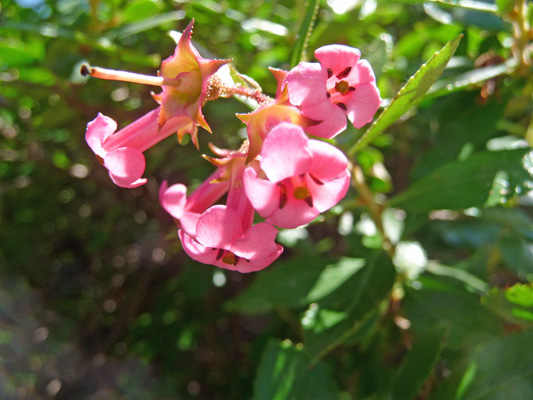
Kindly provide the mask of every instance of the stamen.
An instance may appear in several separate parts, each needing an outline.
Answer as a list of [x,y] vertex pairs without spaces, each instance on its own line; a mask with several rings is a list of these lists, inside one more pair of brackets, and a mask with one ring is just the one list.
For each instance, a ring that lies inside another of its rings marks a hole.
[[348,76],[351,71],[352,67],[348,67],[343,70],[343,71],[336,75],[336,76],[338,79],[342,79]]
[[222,259],[222,257],[224,253],[224,249],[220,249],[219,248],[218,253],[216,257],[216,260],[219,260],[221,257]]
[[352,92],[356,90],[356,88],[354,87],[349,87],[348,92]]
[[326,92],[326,95],[328,99],[331,98],[331,94],[328,92]]
[[324,183],[318,179],[318,178],[311,174],[309,174],[310,178],[317,184],[319,185],[323,185]]
[[347,111],[347,107],[344,103],[340,102],[335,102],[334,104],[336,105],[345,111]]
[[309,207],[313,207],[313,201],[311,196],[309,196],[304,199],[304,200]]
[[328,75],[328,79],[332,77],[333,76],[333,72],[329,67],[327,70]]
[[285,205],[286,205],[288,200],[287,189],[285,185],[281,184],[279,184],[280,186],[280,192],[279,209],[283,209]]
[[222,259],[222,262],[229,265],[236,265],[236,257],[233,253],[228,251]]

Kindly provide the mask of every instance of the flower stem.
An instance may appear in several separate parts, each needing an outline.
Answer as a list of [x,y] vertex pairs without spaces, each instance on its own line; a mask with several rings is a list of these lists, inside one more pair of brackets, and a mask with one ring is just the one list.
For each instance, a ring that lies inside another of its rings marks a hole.
[[528,49],[529,35],[529,28],[527,18],[527,6],[525,0],[516,0],[513,11],[509,17],[513,25],[514,31],[513,55],[518,64],[517,69],[518,72],[523,75],[527,75],[531,66],[531,56]]
[[110,80],[129,82],[157,86],[179,86],[181,83],[181,79],[160,77],[153,76],[134,73],[86,65],[81,66],[81,74],[85,76],[89,75],[96,78]]
[[353,170],[352,184],[358,192],[360,197],[367,207],[376,227],[382,236],[383,240],[383,249],[392,257],[394,256],[395,246],[388,237],[385,231],[382,220],[382,214],[383,210],[381,206],[376,203],[372,194],[366,183],[361,167],[357,165],[354,165]]

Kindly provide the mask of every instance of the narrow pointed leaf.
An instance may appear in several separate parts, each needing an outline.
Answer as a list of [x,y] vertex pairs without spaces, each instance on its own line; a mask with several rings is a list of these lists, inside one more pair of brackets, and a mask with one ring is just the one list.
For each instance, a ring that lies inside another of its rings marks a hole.
[[415,73],[403,87],[385,110],[380,115],[360,139],[350,150],[347,154],[352,155],[364,148],[369,144],[380,134],[396,121],[412,107],[418,103],[429,89],[437,80],[442,73],[455,52],[463,35],[461,35],[449,42]]
[[307,45],[309,37],[312,31],[316,17],[319,5],[319,0],[307,0],[305,14],[301,25],[299,30],[298,35],[294,48],[291,59],[291,66],[293,67],[297,65],[300,61],[305,60],[306,52]]

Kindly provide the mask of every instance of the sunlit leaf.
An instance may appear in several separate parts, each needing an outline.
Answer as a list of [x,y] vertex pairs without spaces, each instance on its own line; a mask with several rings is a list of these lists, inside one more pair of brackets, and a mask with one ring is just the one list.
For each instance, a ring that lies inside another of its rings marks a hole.
[[384,131],[395,122],[413,106],[417,104],[442,73],[456,50],[462,37],[462,35],[449,42],[415,73],[403,87],[385,110],[380,115],[355,145],[348,152],[351,156],[368,145],[376,137]]
[[359,331],[372,316],[372,312],[387,298],[395,279],[395,270],[389,255],[383,252],[379,252],[370,259],[367,265],[338,288],[322,299],[311,305],[303,318],[302,323],[304,327],[304,342],[309,352],[315,357],[320,357],[343,343]]
[[[529,148],[506,151],[492,152],[487,151],[476,154],[464,161],[454,161],[443,166],[411,185],[406,191],[391,199],[390,205],[410,211],[427,212],[432,210],[449,209],[454,210],[472,207],[482,207],[488,201],[492,189],[500,187],[499,196],[506,201],[518,194],[527,192],[533,183],[533,176],[526,165],[531,155]],[[503,188],[494,184],[495,179],[504,179],[506,183]]]
[[335,262],[317,257],[298,259],[279,263],[263,272],[246,291],[228,304],[230,310],[253,314],[266,312],[278,305],[294,307],[301,307],[325,297],[355,275],[365,264],[365,260],[345,258]]
[[295,66],[301,61],[306,61],[306,51],[308,40],[313,28],[317,13],[319,5],[319,0],[306,0],[306,10],[300,28],[298,32],[298,36],[294,47],[291,59],[291,66]]
[[339,399],[339,393],[332,379],[321,362],[311,364],[311,360],[302,348],[287,341],[280,343],[271,341],[267,346],[258,369],[254,386],[254,393],[253,400],[310,400]]

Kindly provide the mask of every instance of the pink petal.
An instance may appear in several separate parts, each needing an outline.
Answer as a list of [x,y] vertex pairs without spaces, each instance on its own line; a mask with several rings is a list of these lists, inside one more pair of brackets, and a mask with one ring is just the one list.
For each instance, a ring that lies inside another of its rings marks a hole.
[[260,223],[251,227],[242,238],[233,243],[230,249],[235,255],[251,260],[267,257],[271,253],[276,251],[277,247],[274,241],[279,231],[270,224]]
[[345,103],[347,107],[347,116],[356,128],[360,128],[371,121],[373,117],[379,108],[381,101],[379,91],[374,83],[363,83],[365,84],[358,85],[355,91],[344,96]]
[[292,184],[288,190],[289,195],[286,203],[282,209],[276,208],[272,214],[266,219],[266,222],[277,226],[281,228],[285,228],[292,229],[306,224],[314,220],[320,213],[315,206],[311,207],[303,200],[296,200],[292,194]]
[[271,264],[281,255],[283,251],[283,247],[280,245],[276,245],[274,251],[268,254],[263,257],[257,258],[250,260],[244,259],[246,258],[239,259],[238,263],[234,266],[221,266],[224,268],[231,269],[242,273],[246,273],[253,272],[261,270],[265,268]]
[[333,75],[337,75],[342,72],[348,67],[354,67],[359,59],[361,54],[358,49],[342,45],[330,45],[321,47],[314,52],[315,56],[325,68],[332,69]]
[[183,216],[184,210],[186,204],[187,198],[186,199],[187,190],[186,186],[182,184],[176,184],[169,187],[167,181],[163,181],[160,188],[159,193],[159,199],[160,203],[165,210],[174,218],[179,219]]
[[346,129],[347,124],[345,111],[328,100],[314,106],[310,106],[302,107],[302,113],[313,120],[322,121],[322,122],[316,125],[310,126],[306,129],[307,133],[316,136],[329,139],[334,137]]
[[300,106],[307,105],[313,105],[321,102],[327,99],[327,91],[326,82],[328,78],[327,69],[316,63],[302,62],[288,73],[285,80],[287,84],[290,102],[294,105]]
[[275,183],[262,179],[258,178],[257,173],[253,168],[249,167],[244,170],[243,180],[246,194],[252,205],[262,217],[268,217],[279,206],[280,198],[280,187]]
[[335,178],[347,168],[348,160],[342,151],[335,147],[325,142],[317,140],[309,140],[309,146],[313,157],[313,161],[309,173],[321,181],[330,180]]
[[350,73],[345,79],[349,82],[350,86],[355,86],[365,83],[376,82],[375,75],[371,66],[367,60],[360,60],[355,64]]
[[130,188],[138,187],[146,183],[146,179],[141,179],[145,169],[145,159],[143,153],[134,148],[125,147],[117,149],[106,154],[104,158],[104,166],[109,170],[110,176],[114,183],[121,187]]
[[103,144],[105,140],[115,132],[117,128],[117,123],[111,118],[99,113],[97,117],[93,121],[89,122],[87,126],[86,137],[86,141],[89,146],[95,154],[103,158],[107,152],[103,148]]
[[179,230],[178,232],[184,251],[193,259],[199,262],[206,264],[212,264],[216,261],[216,257],[218,252],[217,249],[214,249],[204,246],[193,239],[186,233],[182,230]]
[[192,237],[196,237],[196,227],[201,214],[193,212],[185,211],[179,221],[181,227],[186,233]]
[[311,179],[307,180],[309,190],[313,199],[313,204],[320,213],[329,209],[338,203],[346,194],[350,185],[350,173],[345,169],[337,178],[329,181],[325,181],[322,185],[319,185]]
[[264,141],[262,147],[260,164],[262,169],[270,181],[274,182],[278,182],[289,177],[300,175],[305,173],[309,170],[312,160],[311,155],[308,149],[308,138],[300,126],[285,122],[278,125],[272,129]]
[[243,231],[241,221],[239,214],[230,208],[222,205],[215,205],[206,210],[199,219],[196,228],[196,237],[197,241],[206,247],[224,249],[228,249],[234,241],[242,237],[244,232]]

